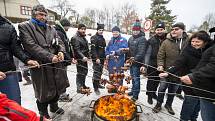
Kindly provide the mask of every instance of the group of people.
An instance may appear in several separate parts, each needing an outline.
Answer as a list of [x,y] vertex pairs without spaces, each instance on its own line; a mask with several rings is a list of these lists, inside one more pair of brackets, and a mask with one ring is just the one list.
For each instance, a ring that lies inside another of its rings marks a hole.
[[[77,32],[70,40],[65,33],[71,25],[69,21],[65,18],[57,21],[54,27],[47,24],[47,16],[48,12],[43,5],[35,5],[32,11],[32,18],[28,21],[19,24],[19,39],[17,36],[16,30],[8,20],[0,16],[0,46],[0,92],[6,94],[8,98],[16,102],[21,105],[21,98],[19,85],[16,73],[16,68],[13,59],[14,55],[24,63],[30,66],[30,72],[35,94],[37,107],[40,115],[46,119],[50,119],[48,108],[50,105],[50,112],[59,114],[63,114],[64,110],[58,106],[58,99],[69,100],[69,96],[66,92],[66,88],[70,86],[67,75],[67,66],[72,63],[76,64],[77,72],[76,77],[77,93],[85,94],[84,89],[90,89],[85,83],[88,72],[88,60],[92,59],[94,72],[92,80],[95,93],[98,95],[100,94],[99,88],[104,88],[100,83],[105,61],[106,59],[108,67],[109,75],[116,73],[123,73],[121,68],[127,61],[131,62],[130,69],[130,74],[132,78],[132,89],[128,94],[134,102],[139,99],[140,87],[140,76],[142,72],[147,72],[148,81],[146,86],[149,104],[153,104],[153,99],[158,100],[155,106],[152,110],[156,113],[161,111],[166,89],[168,88],[168,95],[165,107],[170,114],[174,115],[175,113],[172,107],[175,94],[180,85],[185,94],[185,98],[183,102],[180,118],[183,121],[196,121],[200,110],[204,121],[210,121],[214,120],[215,106],[214,74],[215,70],[215,46],[206,31],[200,31],[190,36],[185,32],[185,25],[180,22],[173,25],[169,34],[165,33],[165,25],[162,21],[156,24],[155,33],[148,41],[145,37],[145,33],[141,29],[141,25],[139,20],[135,21],[132,26],[132,35],[127,41],[120,33],[120,28],[116,26],[112,28],[112,32],[113,36],[107,44],[103,36],[104,24],[97,24],[97,33],[90,38],[91,43],[90,48],[86,36],[86,26],[79,23]],[[119,80],[119,85],[123,85],[123,80]],[[0,94],[0,99],[5,98],[5,95]]]

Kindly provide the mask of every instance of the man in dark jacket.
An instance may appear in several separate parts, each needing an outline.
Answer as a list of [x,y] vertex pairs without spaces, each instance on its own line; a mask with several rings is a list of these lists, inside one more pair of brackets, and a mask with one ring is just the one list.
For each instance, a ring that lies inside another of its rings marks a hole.
[[[149,62],[148,64],[154,67],[157,67],[157,55],[161,44],[166,38],[165,28],[165,24],[162,22],[161,22],[157,24],[155,28],[155,35],[148,40],[149,45],[147,51],[148,52],[149,50]],[[149,104],[153,104],[153,102],[152,98],[157,99],[157,96],[155,92],[157,91],[157,86],[158,88],[159,82],[153,80],[160,80],[159,76],[158,78],[159,73],[156,69],[148,67],[147,69],[148,77],[149,75],[146,88],[147,90],[146,94],[148,95],[148,102]]]
[[20,42],[17,38],[17,34],[15,29],[9,21],[5,18],[0,15],[0,34],[1,32],[0,39],[0,71],[5,72],[6,74],[6,78],[2,78],[2,80],[0,80],[0,92],[1,92],[5,93],[8,97],[8,98],[13,100],[20,104],[21,104],[21,98],[19,84],[19,79],[16,72],[16,67],[14,63],[13,55],[20,59],[20,60],[26,64],[37,66],[38,64],[39,66],[38,62],[31,60],[30,59],[24,52]]
[[[71,61],[74,61],[73,49],[70,43],[69,44],[69,40],[66,33],[70,27],[71,25],[69,20],[65,18],[61,19],[60,21],[56,21],[55,24],[55,28],[57,32],[64,44],[66,52],[65,50],[65,58],[64,56],[65,62],[63,62],[65,66],[65,70],[66,70],[68,65],[71,65]],[[71,101],[70,97],[69,99],[69,93],[68,95],[65,91],[64,93],[60,95],[59,100],[60,101]],[[67,79],[68,81],[68,76],[66,77]],[[66,72],[65,72],[66,74],[68,73]]]
[[40,114],[45,116],[46,118],[50,118],[47,108],[50,104],[50,111],[56,113],[61,114],[65,113],[63,109],[58,107],[58,99],[61,94],[66,91],[66,88],[69,87],[69,82],[67,78],[64,70],[65,66],[61,63],[64,59],[65,48],[63,42],[58,35],[55,29],[47,24],[46,25],[47,20],[47,16],[48,12],[43,5],[37,5],[33,7],[32,14],[32,18],[28,21],[19,24],[20,38],[25,50],[29,53],[30,57],[38,61],[39,63],[44,65],[39,68],[31,69],[31,75],[36,98],[37,98],[37,106]]
[[100,94],[99,90],[97,89],[100,88],[104,88],[103,86],[99,84],[99,82],[101,79],[101,77],[103,69],[104,62],[105,56],[105,50],[106,44],[105,40],[103,36],[104,26],[104,24],[101,24],[97,23],[97,31],[95,35],[91,37],[91,57],[93,61],[93,68],[94,72],[93,73],[93,84],[94,90],[96,94]]
[[[135,102],[138,98],[138,96],[140,92],[140,71],[141,63],[143,63],[143,62],[147,48],[147,41],[144,35],[140,32],[141,28],[141,26],[139,20],[135,20],[137,21],[133,24],[132,30],[133,34],[132,35],[129,39],[128,41],[128,45],[129,49],[128,56],[130,60],[131,62],[132,60],[132,64],[130,68],[130,72],[132,77],[132,88],[131,92],[128,93],[129,96],[133,96],[132,98]],[[137,62],[141,62],[139,63],[137,63]],[[138,61],[136,62],[134,61]]]
[[215,85],[214,79],[215,81],[215,45],[213,45],[204,52],[200,61],[194,70],[190,74],[181,77],[181,81],[185,83],[196,87],[202,90],[198,90],[194,92],[198,96],[200,96],[200,106],[201,114],[203,121],[214,121],[215,117]]
[[[174,24],[170,33],[169,35],[168,33],[166,40],[163,41],[160,47],[158,52],[157,59],[158,71],[163,71],[167,69],[172,66],[172,65],[179,56],[188,42],[188,35],[184,32],[185,28],[185,26],[183,23],[179,22],[175,24]],[[160,112],[161,108],[163,102],[166,89],[168,88],[168,97],[166,101],[165,107],[170,114],[174,115],[175,113],[173,109],[172,110],[172,105],[174,98],[175,95],[171,93],[176,93],[177,90],[179,86],[176,84],[171,84],[164,82],[166,81],[170,81],[174,83],[179,83],[179,82],[178,78],[171,76],[167,77],[169,78],[163,79],[163,80],[160,84],[158,91],[157,103],[155,107],[153,108],[153,112],[157,113]]]
[[74,51],[75,59],[77,59],[77,65],[76,63],[77,72],[76,77],[77,93],[85,93],[81,90],[84,89],[90,89],[85,84],[86,77],[88,72],[88,63],[87,63],[89,56],[89,49],[88,42],[85,37],[86,36],[85,31],[86,33],[86,26],[83,24],[79,24],[78,26],[78,30],[76,34],[71,38],[71,43],[73,47]]

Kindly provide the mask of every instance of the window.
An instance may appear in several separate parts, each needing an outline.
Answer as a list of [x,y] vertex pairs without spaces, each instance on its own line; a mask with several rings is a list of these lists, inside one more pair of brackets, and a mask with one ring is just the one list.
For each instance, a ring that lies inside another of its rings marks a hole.
[[55,21],[55,17],[53,16],[49,16],[49,19],[47,20],[51,21]]
[[24,15],[31,15],[32,8],[27,6],[20,6],[21,14]]

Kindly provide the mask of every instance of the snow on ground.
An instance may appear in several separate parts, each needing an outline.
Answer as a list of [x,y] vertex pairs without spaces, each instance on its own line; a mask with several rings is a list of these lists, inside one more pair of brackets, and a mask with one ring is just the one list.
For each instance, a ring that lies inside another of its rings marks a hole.
[[[73,101],[71,102],[66,103],[64,102],[60,102],[59,105],[66,111],[64,115],[60,116],[56,116],[58,117],[53,121],[90,121],[91,110],[89,107],[90,103],[92,100],[96,100],[100,97],[108,94],[106,89],[101,89],[101,95],[97,96],[94,92],[89,95],[89,96],[78,94],[76,92],[76,69],[75,65],[70,65],[72,66],[69,66],[67,71],[69,80],[70,82],[70,86],[67,90],[67,94],[68,92],[72,98],[73,96]],[[173,108],[176,113],[174,116],[170,115],[166,110],[164,107],[161,112],[156,114],[152,112],[152,109],[155,105],[156,101],[154,99],[154,104],[150,106],[147,102],[147,97],[145,93],[146,87],[146,79],[141,79],[141,92],[138,99],[137,104],[142,106],[143,111],[144,112],[140,114],[140,121],[179,121],[181,106],[183,102],[177,98],[175,98],[173,104]],[[32,110],[38,113],[36,104],[36,100],[34,96],[33,86],[31,85],[23,86],[24,81],[20,83],[22,102],[22,106],[23,106],[28,109]],[[89,68],[88,75],[86,81],[86,85],[92,88],[93,87],[92,82],[92,63],[89,63]],[[74,35],[77,30],[77,28],[71,28],[67,33],[69,38],[70,38]],[[109,41],[113,33],[109,32],[104,32],[104,39],[105,37],[107,43]],[[97,32],[94,30],[87,29],[86,34],[92,33],[91,34],[93,35]],[[122,34],[122,36],[127,39],[131,36]],[[89,43],[90,37],[90,36],[85,36],[88,40]],[[17,24],[15,24],[15,27],[17,31]],[[200,115],[198,121],[202,121],[200,117]],[[131,84],[127,86],[131,87]]]
[[[88,96],[76,93],[76,80],[75,82],[76,74],[76,69],[75,65],[72,65],[68,67],[68,75],[70,83],[70,86],[67,90],[67,94],[68,92],[72,98],[73,96],[73,98],[72,102],[60,102],[59,105],[62,106],[65,111],[66,111],[65,114],[56,118],[55,121],[90,121],[91,110],[89,107],[90,103],[92,100],[96,100],[100,97],[108,94],[106,89],[100,89],[101,93],[101,95],[97,95],[93,92]],[[147,102],[147,97],[145,93],[146,88],[146,79],[141,79],[141,90],[143,90],[140,94],[138,99],[137,104],[141,105],[142,109],[143,109],[143,113],[140,114],[140,121],[179,121],[180,112],[182,103],[182,101],[177,98],[176,97],[173,104],[173,108],[176,113],[173,117],[170,113],[169,115],[165,108],[162,108],[162,112],[157,114],[153,113],[151,107],[152,109],[155,105],[155,99],[153,105],[149,105]],[[25,82],[21,82],[20,84],[22,95],[22,106],[23,106],[34,111],[38,112],[37,109],[34,96],[33,87],[32,85],[24,86],[21,84]],[[89,68],[88,75],[86,81],[86,85],[92,88],[93,87],[92,82],[92,65],[93,64],[89,63]],[[131,87],[131,84],[127,86]],[[198,121],[201,121],[200,117]]]

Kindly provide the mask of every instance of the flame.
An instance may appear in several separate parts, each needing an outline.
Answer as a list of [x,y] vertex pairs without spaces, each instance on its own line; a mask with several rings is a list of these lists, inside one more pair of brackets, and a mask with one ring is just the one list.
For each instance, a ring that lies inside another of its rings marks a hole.
[[136,109],[136,107],[134,103],[125,96],[120,94],[114,94],[116,95],[105,96],[100,98],[96,106],[95,107],[95,111],[97,115],[104,118],[109,121],[123,121],[130,120],[132,118],[133,114]]

